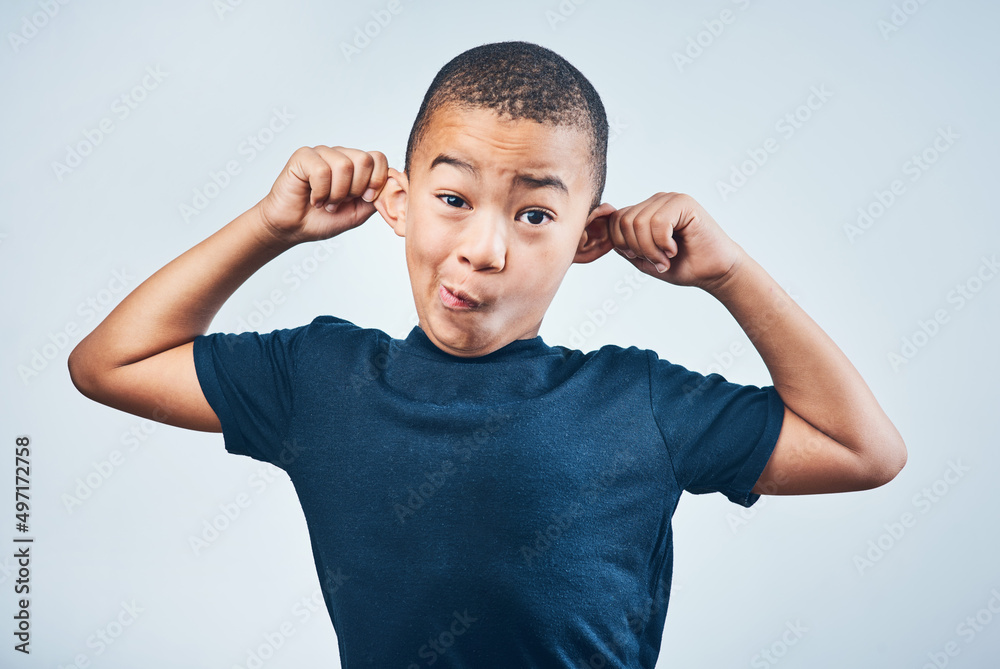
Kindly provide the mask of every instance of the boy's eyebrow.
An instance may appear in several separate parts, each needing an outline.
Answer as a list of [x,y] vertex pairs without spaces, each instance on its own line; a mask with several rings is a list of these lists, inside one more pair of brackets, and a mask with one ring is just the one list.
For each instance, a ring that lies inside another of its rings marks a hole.
[[[533,189],[544,188],[551,188],[561,191],[567,196],[569,195],[568,188],[562,180],[553,175],[531,175],[519,172],[514,176],[513,181],[517,185]],[[438,164],[448,164],[467,172],[477,179],[481,177],[479,169],[474,165],[457,157],[442,153],[432,160],[429,171],[434,169]]]

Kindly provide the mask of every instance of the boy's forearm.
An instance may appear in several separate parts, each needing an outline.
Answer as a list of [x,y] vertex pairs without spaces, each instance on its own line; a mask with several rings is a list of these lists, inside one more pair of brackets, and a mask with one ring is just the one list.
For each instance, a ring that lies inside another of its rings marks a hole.
[[775,387],[786,406],[822,432],[859,454],[902,444],[901,437],[852,363],[833,341],[751,256],[744,252],[738,265],[724,283],[705,289],[722,302],[741,326],[765,362]]
[[80,342],[70,356],[70,367],[80,373],[93,373],[132,363],[185,343],[206,332],[212,320],[224,303],[245,280],[266,263],[292,246],[269,233],[255,205],[228,224],[157,271],[123,299],[107,317],[86,337]]

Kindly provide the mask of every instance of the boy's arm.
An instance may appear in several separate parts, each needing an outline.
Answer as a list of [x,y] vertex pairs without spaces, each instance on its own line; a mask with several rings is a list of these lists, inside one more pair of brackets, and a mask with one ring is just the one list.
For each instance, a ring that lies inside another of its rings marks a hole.
[[752,492],[771,494],[806,494],[864,490],[882,485],[893,479],[906,463],[906,449],[902,438],[852,363],[831,339],[752,257],[743,252],[729,274],[706,289],[730,311],[760,354],[785,405],[784,421],[775,448]]
[[208,431],[222,431],[218,419],[202,393],[195,371],[192,349],[194,337],[206,332],[212,320],[225,301],[248,277],[287,248],[267,232],[258,207],[254,207],[153,274],[128,295],[70,354],[68,364],[73,383],[84,395],[98,402],[130,413],[177,426]]
[[388,168],[384,154],[337,147],[318,146],[311,149],[304,147],[294,152],[266,198],[209,237],[164,266],[132,291],[71,353],[67,362],[73,383],[87,397],[117,409],[176,426],[207,431],[222,431],[219,421],[203,394],[194,367],[193,340],[205,332],[223,303],[252,274],[277,255],[303,241],[326,239],[361,224],[376,211],[372,202],[385,184]]
[[660,192],[640,204],[618,210],[608,219],[609,243],[641,271],[672,284],[699,286],[720,300],[740,324],[766,364],[774,386],[785,405],[782,428],[772,454],[752,492],[759,494],[803,494],[854,491],[876,487],[890,481],[906,463],[905,443],[853,365],[831,339],[744,250],[727,236],[709,214],[688,195]]

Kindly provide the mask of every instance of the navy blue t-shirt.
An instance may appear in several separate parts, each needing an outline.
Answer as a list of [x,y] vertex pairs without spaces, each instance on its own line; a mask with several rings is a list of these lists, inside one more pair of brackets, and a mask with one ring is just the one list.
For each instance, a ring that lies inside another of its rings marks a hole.
[[308,325],[266,333],[208,334],[194,339],[194,361],[203,392],[219,418],[227,451],[277,465],[288,473],[303,509],[317,570],[345,669],[361,667],[654,667],[661,643],[672,573],[672,517],[682,490],[694,493],[720,492],[746,508],[760,497],[750,492],[774,449],[785,407],[773,386],[735,385],[716,373],[705,376],[662,359],[652,350],[608,345],[590,353],[547,344],[539,337],[517,340],[485,356],[464,359],[441,350],[415,325],[405,340],[331,316],[319,316]]

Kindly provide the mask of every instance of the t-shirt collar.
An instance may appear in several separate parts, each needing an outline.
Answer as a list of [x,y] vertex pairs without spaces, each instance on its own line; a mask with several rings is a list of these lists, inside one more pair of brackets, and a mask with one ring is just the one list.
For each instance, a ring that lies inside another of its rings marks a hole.
[[447,361],[470,363],[478,363],[515,358],[533,357],[550,351],[549,345],[545,343],[540,335],[532,338],[514,340],[502,347],[486,355],[474,357],[464,357],[451,354],[437,347],[429,338],[419,325],[414,325],[410,332],[403,341],[403,348],[419,355]]

